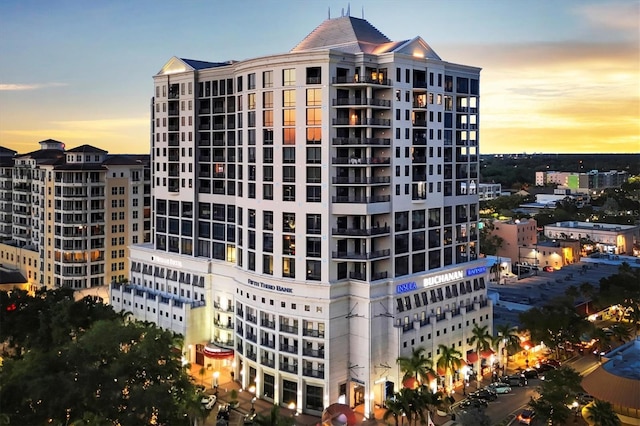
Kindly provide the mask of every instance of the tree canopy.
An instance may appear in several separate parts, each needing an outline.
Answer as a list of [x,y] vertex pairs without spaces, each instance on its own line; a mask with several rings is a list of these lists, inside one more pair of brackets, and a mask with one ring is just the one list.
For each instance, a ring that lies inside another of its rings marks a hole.
[[50,290],[37,293],[32,297],[23,292],[0,293],[0,303],[3,326],[0,335],[5,343],[11,343],[0,370],[0,410],[14,424],[103,424],[138,425],[142,424],[175,425],[188,424],[197,414],[197,391],[182,364],[180,351],[175,348],[181,346],[180,337],[147,323],[127,321],[110,307],[87,298],[74,302],[72,291],[64,290]]

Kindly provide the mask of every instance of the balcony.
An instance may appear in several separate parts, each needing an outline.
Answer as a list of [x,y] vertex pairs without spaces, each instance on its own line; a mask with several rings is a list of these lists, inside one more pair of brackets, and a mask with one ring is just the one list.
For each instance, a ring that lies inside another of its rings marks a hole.
[[345,164],[354,165],[371,165],[375,164],[386,165],[390,164],[390,157],[368,157],[364,158],[352,157],[332,157],[332,164],[337,165],[347,165]]
[[390,177],[386,176],[380,176],[378,177],[333,177],[332,180],[333,184],[356,185],[386,184],[390,183]]
[[359,260],[368,260],[377,259],[390,256],[390,252],[389,248],[384,250],[380,250],[364,253],[355,252],[339,251],[332,251],[332,257],[334,259]]
[[280,344],[280,351],[289,353],[296,354],[298,353],[298,347],[296,346],[284,344]]
[[283,371],[291,373],[298,374],[298,364],[285,362],[280,362],[279,368],[281,372],[282,371]]
[[367,106],[390,107],[392,103],[388,100],[372,98],[352,97],[346,98],[337,98],[332,100],[332,106]]
[[257,335],[252,333],[249,333],[244,337],[248,340],[254,343],[258,342],[257,341]]
[[317,370],[309,368],[303,368],[303,375],[305,376],[317,378],[324,379],[324,370]]
[[343,138],[337,137],[332,139],[332,144],[335,146],[340,146],[351,145],[355,146],[368,145],[385,146],[389,146],[391,142],[391,139],[381,138]]
[[343,117],[341,118],[336,118],[332,120],[333,126],[376,126],[391,127],[391,119],[367,118],[355,118]]
[[249,322],[254,323],[252,324],[257,324],[257,320],[256,316],[251,314],[247,314],[246,320]]
[[293,334],[298,334],[298,327],[296,326],[292,326],[284,324],[280,324],[280,331],[282,331]]
[[266,347],[274,349],[275,347],[275,341],[264,338],[262,339],[261,340],[261,345]]
[[332,83],[338,85],[359,85],[368,84],[388,86],[392,86],[392,80],[384,78],[384,74],[373,73],[367,76],[358,75],[358,74],[351,76],[341,76],[332,78]]
[[386,234],[390,232],[390,226],[374,227],[365,229],[355,228],[332,228],[332,234],[335,236],[372,236]]
[[252,351],[251,352],[247,352],[246,357],[252,360],[252,361],[256,361],[257,359],[257,353]]
[[318,358],[324,358],[325,353],[324,349],[316,349],[304,348],[303,351],[303,355]]
[[303,329],[303,336],[308,337],[324,338],[324,331],[322,331],[315,329]]
[[260,363],[264,366],[272,368],[275,368],[275,361],[276,360],[265,357],[263,357],[260,359]]
[[335,203],[361,204],[368,204],[388,202],[390,201],[390,196],[375,196],[371,197],[359,196],[336,196],[332,197],[332,202]]
[[262,319],[261,322],[261,326],[264,327],[275,330],[275,323],[276,322],[265,319]]

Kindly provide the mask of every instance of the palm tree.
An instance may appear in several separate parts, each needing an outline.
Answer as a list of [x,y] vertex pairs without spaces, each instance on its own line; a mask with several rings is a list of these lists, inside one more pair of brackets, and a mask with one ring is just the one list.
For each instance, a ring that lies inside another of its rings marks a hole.
[[481,369],[481,352],[490,349],[491,336],[488,331],[488,326],[479,326],[478,324],[474,324],[474,328],[472,330],[472,335],[469,341],[470,344],[475,346],[475,350],[477,355],[477,387],[480,388],[480,382],[482,378]]
[[613,410],[612,404],[605,401],[597,400],[585,408],[586,413],[587,411],[586,419],[594,423],[595,426],[618,426],[622,424],[617,414]]
[[393,398],[387,399],[385,403],[386,409],[383,415],[383,420],[386,422],[389,418],[393,418],[396,426],[399,426],[399,417],[403,417],[402,416],[404,412],[404,408],[403,404],[399,399],[394,396]]
[[404,381],[410,378],[415,378],[418,384],[428,383],[430,374],[435,376],[433,369],[433,365],[432,361],[424,356],[425,348],[423,347],[413,348],[411,357],[399,357],[396,361],[404,375],[402,380]]
[[623,324],[616,324],[612,326],[611,327],[611,332],[612,330],[614,336],[622,342],[629,340],[632,334],[632,330],[630,328]]
[[496,344],[498,351],[502,354],[504,371],[508,368],[509,351],[518,348],[520,341],[517,331],[517,327],[513,326],[508,323],[505,324],[501,324],[496,327],[497,334],[494,340],[494,344]]
[[438,348],[440,355],[437,361],[437,368],[445,370],[445,379],[449,388],[453,388],[453,373],[462,367],[462,353],[454,348],[439,343]]

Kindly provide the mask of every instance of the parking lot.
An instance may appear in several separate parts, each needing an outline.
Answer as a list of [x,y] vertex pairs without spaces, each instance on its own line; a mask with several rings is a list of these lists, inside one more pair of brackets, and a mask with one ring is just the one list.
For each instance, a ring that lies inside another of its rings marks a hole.
[[[615,265],[599,264],[578,262],[551,272],[541,270],[535,271],[515,282],[507,284],[492,284],[487,288],[491,292],[498,292],[500,301],[494,307],[494,326],[507,323],[514,325],[519,324],[518,314],[534,306],[543,306],[550,300],[563,295],[570,286],[580,287],[584,282],[593,285],[595,289],[599,288],[600,279],[617,273],[619,267]],[[580,302],[583,296],[578,296],[576,300]]]

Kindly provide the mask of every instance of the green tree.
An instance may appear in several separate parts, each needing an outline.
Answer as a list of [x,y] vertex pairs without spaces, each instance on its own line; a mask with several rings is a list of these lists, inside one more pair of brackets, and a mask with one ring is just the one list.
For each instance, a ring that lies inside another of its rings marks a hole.
[[425,348],[423,347],[412,348],[412,352],[410,357],[399,357],[396,361],[404,375],[402,380],[404,381],[410,378],[415,378],[418,385],[424,383],[428,383],[430,375],[435,376],[433,369],[433,365],[432,360],[424,356]]
[[453,388],[453,374],[462,366],[462,353],[454,348],[439,343],[438,348],[440,355],[437,361],[437,367],[445,371],[445,376],[447,384],[449,388]]
[[471,332],[471,337],[468,342],[473,346],[474,346],[477,357],[477,387],[480,388],[480,382],[482,378],[481,367],[481,352],[490,349],[492,340],[491,336],[488,331],[488,326],[480,326],[476,323],[473,328]]
[[[7,321],[15,324],[26,313],[51,323],[35,327],[31,335],[20,328],[9,331],[3,329],[3,338],[13,341],[16,350],[11,357],[5,358],[0,374],[0,407],[13,424],[43,424],[48,423],[83,424],[119,424],[123,426],[154,423],[182,425],[189,421],[185,417],[187,403],[195,396],[195,387],[182,367],[179,354],[174,351],[176,341],[174,333],[146,324],[123,321],[111,308],[85,299],[75,302],[66,291],[51,290],[46,292],[39,292],[34,296],[0,294],[0,302],[20,303],[19,309],[9,309]],[[46,340],[50,346],[44,347],[33,335]],[[78,312],[86,312],[86,318],[74,318]]]
[[496,349],[502,356],[502,361],[505,371],[508,368],[509,354],[518,350],[519,349],[520,341],[517,328],[508,323],[497,325],[496,330],[497,334],[493,339]]
[[621,425],[621,420],[615,412],[611,403],[599,400],[595,400],[593,403],[586,407],[586,419],[591,422],[593,422],[595,426],[617,426]]
[[540,418],[546,422],[550,421],[554,424],[564,424],[571,414],[570,405],[573,401],[576,394],[583,391],[581,384],[581,377],[578,372],[569,367],[563,366],[556,370],[549,371],[545,376],[538,389],[539,397],[531,399],[530,404]]
[[632,330],[626,325],[621,323],[617,323],[610,327],[611,331],[613,332],[613,336],[621,342],[627,341],[631,338],[632,334]]
[[404,413],[404,403],[397,398],[393,397],[386,400],[385,404],[386,408],[383,415],[383,419],[386,423],[390,418],[393,418],[396,426],[399,426],[399,420]]
[[504,239],[498,235],[494,235],[492,232],[495,228],[493,221],[488,220],[483,222],[483,226],[480,230],[479,234],[480,252],[486,255],[496,255],[497,251],[501,248],[504,243]]
[[264,415],[258,414],[254,420],[254,424],[261,426],[291,426],[295,425],[295,421],[292,417],[285,416],[280,413],[280,407],[277,405],[273,405],[268,415]]

